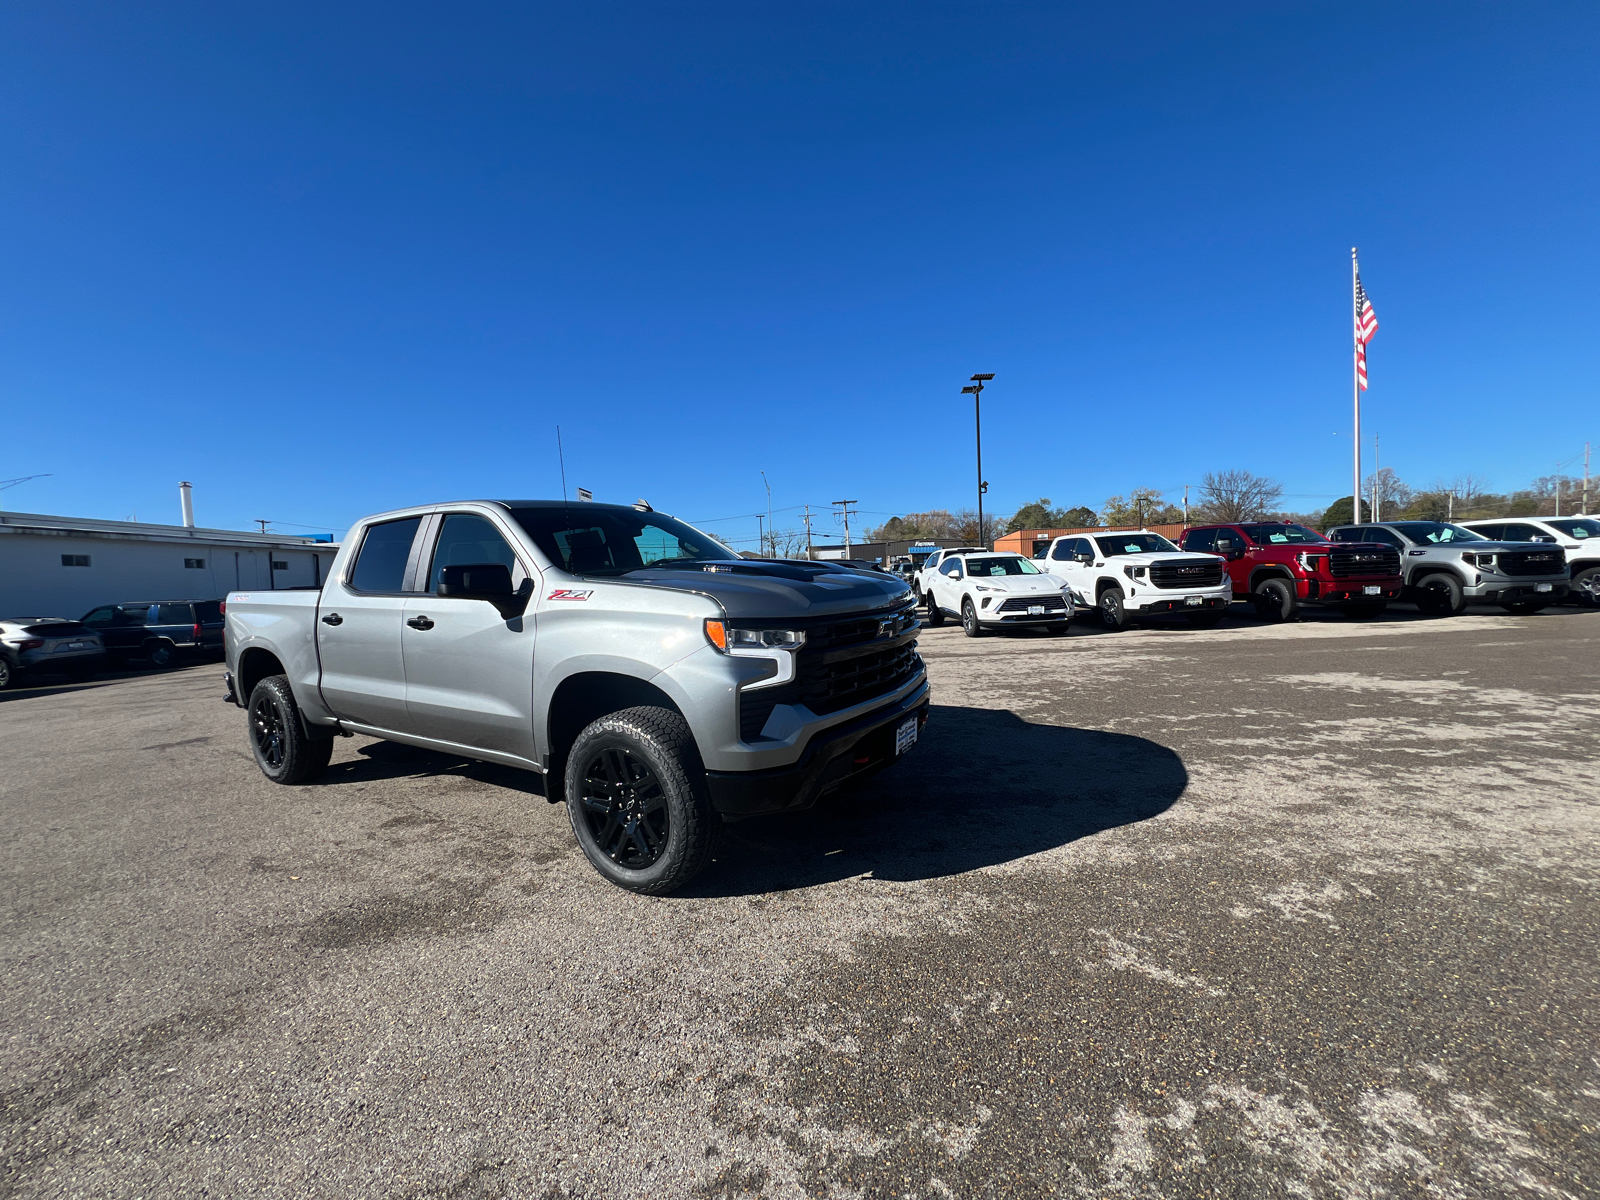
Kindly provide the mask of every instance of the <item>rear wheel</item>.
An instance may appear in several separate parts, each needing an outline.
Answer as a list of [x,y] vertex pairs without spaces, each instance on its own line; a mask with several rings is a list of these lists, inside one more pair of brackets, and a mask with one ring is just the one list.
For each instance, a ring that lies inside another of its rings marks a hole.
[[1437,616],[1456,616],[1465,610],[1466,602],[1462,587],[1458,580],[1451,574],[1440,572],[1426,576],[1417,586],[1417,605],[1422,611]]
[[171,666],[176,658],[176,647],[169,641],[162,640],[148,644],[146,651],[146,657],[152,667],[159,669],[164,669]]
[[289,785],[303,783],[320,775],[330,762],[333,746],[333,737],[313,738],[307,734],[286,676],[280,674],[261,679],[253,689],[247,707],[248,726],[252,751],[260,769],[272,782]]
[[984,631],[979,622],[975,608],[970,598],[963,598],[961,610],[961,619],[964,634],[971,639],[981,636]]
[[937,604],[932,592],[928,592],[925,597],[927,612],[927,622],[930,627],[940,627],[944,622],[944,614]]
[[1387,602],[1380,603],[1353,603],[1340,606],[1340,611],[1347,617],[1354,620],[1365,620],[1374,618],[1382,614],[1386,610]]
[[4,657],[0,655],[0,691],[8,688],[16,682],[16,673],[10,661]]
[[1125,594],[1119,586],[1112,585],[1102,591],[1098,599],[1098,608],[1102,623],[1106,629],[1117,630],[1125,628],[1129,622],[1125,607]]
[[1257,612],[1263,620],[1276,623],[1293,619],[1298,609],[1298,600],[1293,585],[1287,580],[1280,578],[1268,578],[1260,582],[1255,589]]
[[705,776],[691,732],[681,714],[661,707],[636,707],[609,714],[591,723],[579,735],[566,759],[565,788],[569,819],[581,850],[601,875],[626,890],[657,895],[674,891],[710,863],[724,827],[720,816],[711,806]]

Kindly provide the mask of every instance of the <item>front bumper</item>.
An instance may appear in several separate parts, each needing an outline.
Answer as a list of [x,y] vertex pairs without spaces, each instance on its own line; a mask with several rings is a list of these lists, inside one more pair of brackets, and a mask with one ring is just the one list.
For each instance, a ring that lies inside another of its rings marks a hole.
[[[1509,585],[1489,581],[1463,589],[1468,599],[1481,602],[1506,603],[1527,599],[1547,598],[1553,601],[1564,598],[1570,590],[1570,581],[1562,579],[1536,580]],[[1549,591],[1539,591],[1539,584],[1549,585]]]
[[1226,611],[1232,603],[1233,595],[1231,591],[1227,593],[1203,593],[1198,596],[1199,603],[1189,603],[1196,597],[1192,594],[1169,597],[1146,596],[1142,593],[1125,601],[1124,610],[1131,614],[1145,615],[1180,612]]
[[[1314,603],[1334,604],[1385,601],[1399,599],[1404,589],[1403,581],[1394,577],[1383,576],[1375,578],[1348,578],[1329,581],[1313,579],[1303,581],[1301,599]],[[1365,592],[1367,587],[1378,587],[1380,591],[1372,595]]]
[[895,761],[895,730],[906,717],[915,714],[920,728],[926,723],[929,706],[929,688],[924,684],[900,700],[850,721],[824,730],[812,738],[797,763],[786,767],[748,772],[706,771],[712,805],[723,815],[737,817],[791,811],[811,807],[819,797],[858,776],[871,773]]

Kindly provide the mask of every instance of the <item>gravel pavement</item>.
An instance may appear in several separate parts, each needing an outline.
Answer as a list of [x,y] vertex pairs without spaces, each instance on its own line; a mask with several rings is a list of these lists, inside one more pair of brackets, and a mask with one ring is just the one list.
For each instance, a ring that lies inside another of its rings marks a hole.
[[1528,617],[1394,615],[1366,624],[1319,612],[1282,627],[1231,619],[1215,631],[1169,627],[967,639],[948,626],[923,637],[936,704],[922,743],[892,772],[813,812],[737,825],[712,868],[678,897],[635,898],[591,871],[535,776],[383,743],[345,739],[317,785],[275,788],[256,770],[216,665],[0,693],[0,956],[0,1196],[817,1197],[1293,1196],[1576,1197],[1600,1195],[1600,775],[1600,612],[1560,609]]

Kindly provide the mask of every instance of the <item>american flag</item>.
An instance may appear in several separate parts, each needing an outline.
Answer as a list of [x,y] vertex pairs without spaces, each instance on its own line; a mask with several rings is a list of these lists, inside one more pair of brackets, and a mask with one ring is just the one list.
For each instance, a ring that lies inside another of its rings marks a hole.
[[1379,328],[1373,307],[1361,283],[1357,266],[1355,276],[1355,337],[1356,371],[1358,385],[1361,390],[1367,390],[1366,346]]

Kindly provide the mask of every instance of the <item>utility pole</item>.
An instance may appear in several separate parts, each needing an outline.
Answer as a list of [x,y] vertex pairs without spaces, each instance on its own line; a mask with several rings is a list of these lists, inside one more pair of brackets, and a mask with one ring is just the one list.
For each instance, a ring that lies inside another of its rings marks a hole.
[[1184,489],[1183,505],[1184,513],[1184,523],[1186,527],[1189,523],[1189,491],[1190,485],[1185,484]]
[[1555,487],[1555,510],[1554,515],[1559,518],[1561,514],[1561,487],[1562,481],[1560,473],[1561,466],[1559,463],[1556,468]]
[[813,560],[811,522],[812,518],[809,509],[809,504],[806,504],[804,519],[806,531],[806,555],[807,561]]
[[1578,515],[1585,516],[1589,515],[1589,488],[1590,466],[1590,444],[1586,441],[1584,455],[1584,477],[1582,499],[1582,512]]
[[970,377],[973,382],[972,386],[962,387],[962,394],[973,394],[975,403],[975,440],[978,484],[977,489],[978,531],[977,539],[980,549],[988,549],[983,516],[983,496],[987,492],[988,484],[983,478],[981,459],[981,393],[986,383],[994,378],[994,373],[976,373]]
[[267,526],[272,522],[268,519],[258,519],[253,519],[253,521],[259,525],[261,534],[265,535],[267,532]]
[[1372,499],[1370,507],[1371,518],[1374,523],[1382,520],[1379,493],[1379,486],[1381,471],[1381,451],[1379,435],[1374,434],[1375,447],[1374,460],[1374,476],[1372,488]]
[[773,557],[777,557],[776,550],[775,532],[772,517],[772,511],[770,485],[763,469],[761,474],[766,488],[768,503],[767,525],[768,535],[772,540],[772,551]]
[[851,558],[851,544],[849,526],[849,506],[860,503],[858,500],[837,500],[831,503],[840,507],[842,511],[845,534],[845,558]]
[[758,555],[763,553],[766,544],[765,535],[763,531],[763,517],[760,513],[756,514],[758,522]]

